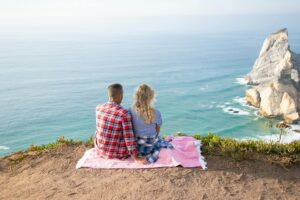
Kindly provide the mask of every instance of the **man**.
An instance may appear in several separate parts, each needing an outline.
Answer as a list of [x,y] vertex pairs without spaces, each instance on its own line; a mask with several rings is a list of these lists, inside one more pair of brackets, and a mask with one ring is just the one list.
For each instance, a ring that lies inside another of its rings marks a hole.
[[138,159],[137,154],[135,138],[132,126],[131,115],[129,111],[125,109],[120,105],[122,101],[123,97],[123,89],[121,84],[113,84],[108,87],[108,92],[109,102],[104,104],[96,106],[96,129],[95,133],[94,142],[95,147],[98,151],[101,157],[109,159],[114,158],[123,159],[127,158],[131,156],[136,162],[140,162],[145,163],[145,159]]

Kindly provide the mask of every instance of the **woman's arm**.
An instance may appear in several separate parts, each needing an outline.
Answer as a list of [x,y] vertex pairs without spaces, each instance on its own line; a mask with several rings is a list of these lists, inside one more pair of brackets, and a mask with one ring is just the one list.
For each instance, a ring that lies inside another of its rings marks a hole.
[[156,125],[156,128],[157,136],[160,132],[160,127],[157,123]]
[[155,126],[156,130],[158,136],[159,135],[161,126],[162,124],[162,119],[161,114],[157,109],[156,112],[156,128]]

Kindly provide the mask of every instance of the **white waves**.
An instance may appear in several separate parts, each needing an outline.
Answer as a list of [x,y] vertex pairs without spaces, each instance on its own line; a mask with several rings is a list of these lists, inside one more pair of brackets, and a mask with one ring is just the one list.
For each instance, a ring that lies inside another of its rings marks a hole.
[[0,146],[0,150],[8,150],[10,148],[5,146]]
[[232,107],[224,107],[223,110],[224,112],[229,114],[236,115],[249,115],[251,114],[247,111]]
[[242,85],[246,85],[248,82],[243,78],[236,78],[236,82],[235,83]]

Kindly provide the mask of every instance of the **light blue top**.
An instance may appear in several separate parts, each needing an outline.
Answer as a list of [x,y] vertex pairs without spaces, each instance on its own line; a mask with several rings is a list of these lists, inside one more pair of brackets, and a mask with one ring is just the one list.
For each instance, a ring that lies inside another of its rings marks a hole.
[[157,134],[156,129],[156,125],[162,126],[162,120],[161,113],[157,110],[155,108],[155,121],[154,123],[146,124],[142,118],[137,116],[137,114],[134,110],[130,109],[129,110],[132,115],[132,119],[134,132],[136,136],[156,136]]

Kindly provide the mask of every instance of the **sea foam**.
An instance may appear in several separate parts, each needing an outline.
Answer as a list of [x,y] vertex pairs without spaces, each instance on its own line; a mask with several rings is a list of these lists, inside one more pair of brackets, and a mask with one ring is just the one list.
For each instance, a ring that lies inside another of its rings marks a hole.
[[247,111],[242,110],[237,108],[230,107],[226,107],[222,109],[224,110],[223,111],[226,113],[234,115],[249,115],[251,114]]
[[[260,139],[267,142],[272,142],[289,143],[295,141],[300,140],[300,133],[290,132],[287,133],[283,135],[282,134],[281,140],[280,138],[280,135],[278,134],[271,135],[259,136],[257,137]],[[279,138],[280,140],[280,141],[279,142]]]
[[257,138],[248,138],[246,139],[258,140],[256,139],[261,140],[267,142],[279,142],[284,144],[289,143],[300,140],[300,132],[299,134],[300,129],[300,125],[290,125],[290,128],[287,128],[285,129],[286,133],[281,135],[281,139],[280,136],[280,134],[276,134],[260,136],[257,136]]
[[245,98],[245,97],[236,96],[233,100],[233,102],[239,103],[241,106],[253,109],[254,110],[255,110],[259,109],[248,104]]
[[0,150],[8,150],[10,148],[5,146],[0,146]]
[[243,78],[236,78],[236,82],[235,83],[242,85],[246,85],[247,83],[247,81]]

